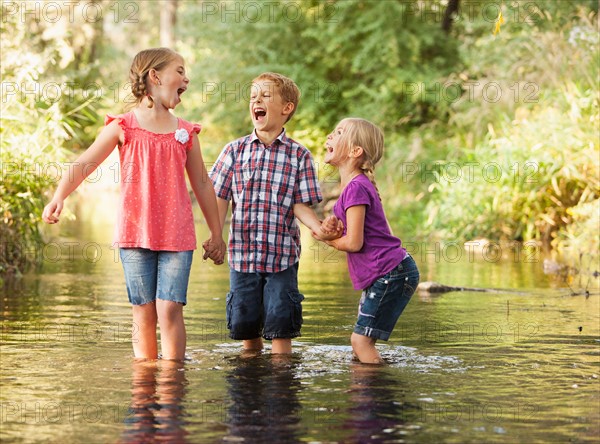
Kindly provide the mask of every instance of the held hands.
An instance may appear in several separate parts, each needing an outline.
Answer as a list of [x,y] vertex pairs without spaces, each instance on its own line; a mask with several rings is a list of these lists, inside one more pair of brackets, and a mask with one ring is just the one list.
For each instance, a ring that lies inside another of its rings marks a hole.
[[315,239],[322,241],[330,241],[341,237],[343,233],[344,227],[342,221],[335,216],[331,215],[326,218],[321,224],[318,232],[313,232],[312,234]]
[[203,243],[202,246],[205,251],[203,257],[204,261],[208,258],[212,259],[215,265],[220,265],[224,263],[224,259],[226,251],[226,244],[220,236],[218,239],[211,237]]
[[49,224],[54,224],[59,222],[59,217],[62,211],[63,207],[63,200],[54,199],[46,205],[42,213],[42,220]]

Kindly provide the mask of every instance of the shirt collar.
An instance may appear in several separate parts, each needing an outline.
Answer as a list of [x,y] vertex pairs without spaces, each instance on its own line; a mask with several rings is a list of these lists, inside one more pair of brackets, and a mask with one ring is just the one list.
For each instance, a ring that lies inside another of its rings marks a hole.
[[[277,140],[284,144],[287,139],[285,129],[284,127],[281,132],[276,138],[275,140]],[[251,135],[251,136],[250,142],[259,141],[260,143],[260,139],[259,139],[255,129],[254,129]]]

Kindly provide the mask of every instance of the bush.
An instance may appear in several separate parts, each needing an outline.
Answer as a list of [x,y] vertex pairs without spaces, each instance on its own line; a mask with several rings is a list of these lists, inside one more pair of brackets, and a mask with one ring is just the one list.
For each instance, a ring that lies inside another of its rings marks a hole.
[[[453,124],[448,133],[455,132],[448,140],[449,152],[445,159],[436,163],[436,175],[429,187],[429,202],[425,209],[426,224],[424,232],[433,231],[437,237],[468,240],[479,237],[528,241],[534,239],[563,251],[571,248],[597,257],[598,203],[600,196],[600,175],[598,134],[600,121],[597,76],[597,61],[599,57],[599,44],[592,15],[574,14],[562,28],[537,31],[527,40],[509,35],[499,49],[492,45],[487,48],[487,58],[496,57],[500,62],[481,75],[508,87],[513,78],[527,82],[537,78],[535,85],[539,93],[531,103],[515,100],[473,104],[456,103],[451,120]],[[474,164],[475,177],[466,180],[467,167]],[[456,165],[463,167],[461,180],[456,180]],[[518,60],[528,60],[526,69]],[[500,49],[507,57],[499,57]]]
[[[561,106],[555,101],[543,104],[539,109],[529,112],[522,110],[520,117],[503,124],[496,137],[490,137],[457,162],[439,162],[436,181],[430,187],[432,195],[426,210],[428,217],[426,226],[436,231],[442,237],[469,239],[480,237],[495,239],[528,240],[537,239],[548,245],[572,220],[570,209],[597,200],[600,196],[599,173],[597,157],[598,143],[593,137],[598,110],[591,98],[591,90],[584,94],[564,93]],[[570,115],[564,110],[567,106],[572,109],[579,106],[579,111]],[[455,165],[463,166],[460,171]]]
[[2,175],[0,186],[0,276],[18,275],[36,262],[39,255],[30,253],[40,248],[42,240],[39,224],[46,193],[62,172],[59,162],[64,161],[67,156],[64,146],[67,141],[75,141],[78,145],[87,144],[91,136],[89,130],[90,125],[99,123],[97,111],[99,100],[95,97],[87,97],[84,91],[76,87],[69,89],[69,95],[62,89],[59,97],[43,94],[45,84],[63,85],[68,81],[75,85],[83,85],[87,82],[77,80],[93,71],[90,67],[76,71],[68,69],[74,59],[73,52],[67,41],[67,33],[48,38],[44,32],[49,23],[38,23],[33,20],[25,26],[19,22],[19,15],[8,15],[2,19],[2,63],[0,73],[3,83],[0,116],[0,168]]

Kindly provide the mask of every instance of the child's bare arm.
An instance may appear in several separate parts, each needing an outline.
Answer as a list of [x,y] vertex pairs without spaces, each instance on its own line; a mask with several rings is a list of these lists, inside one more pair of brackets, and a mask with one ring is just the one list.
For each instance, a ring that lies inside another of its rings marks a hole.
[[202,244],[205,249],[204,258],[210,257],[218,266],[223,263],[226,247],[222,237],[222,226],[218,207],[214,189],[205,167],[200,148],[198,137],[194,135],[192,148],[188,154],[186,165],[189,180],[211,233],[210,238]]
[[313,209],[306,204],[300,203],[294,205],[294,214],[302,223],[308,227],[316,238],[320,240],[332,240],[340,237],[343,231],[343,227],[335,216],[330,216],[322,223],[317,217]]
[[104,127],[96,139],[84,153],[79,156],[67,173],[63,175],[50,203],[46,205],[42,213],[42,218],[44,222],[51,224],[57,223],[64,204],[64,200],[105,160],[123,138],[122,135],[122,130],[117,120],[115,120]]
[[364,226],[366,211],[366,205],[357,205],[348,208],[346,211],[346,222],[347,220],[346,234],[338,239],[327,241],[327,244],[332,246],[341,251],[352,252],[357,252],[362,249],[364,240]]
[[314,211],[308,204],[298,203],[293,206],[294,215],[306,226],[313,232],[318,232],[320,228],[321,224]]
[[223,229],[225,224],[225,221],[227,214],[229,206],[229,201],[221,198],[217,197],[217,204],[221,229]]

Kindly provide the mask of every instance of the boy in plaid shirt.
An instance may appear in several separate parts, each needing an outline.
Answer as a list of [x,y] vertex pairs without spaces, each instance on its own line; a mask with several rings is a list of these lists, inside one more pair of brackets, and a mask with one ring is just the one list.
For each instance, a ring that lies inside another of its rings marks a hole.
[[302,323],[302,301],[305,297],[299,292],[297,277],[300,252],[300,230],[295,220],[296,216],[314,232],[331,239],[339,237],[342,232],[334,215],[321,224],[310,206],[322,200],[315,167],[311,154],[307,149],[287,136],[283,125],[293,116],[299,100],[300,90],[291,79],[276,73],[264,73],[253,80],[249,109],[254,127],[252,134],[233,141],[225,146],[209,174],[215,188],[221,223],[223,227],[230,199],[232,203],[232,217],[229,238],[230,290],[227,296],[227,322],[231,338],[242,340],[244,350],[259,350],[263,348],[262,338],[272,341],[272,353],[291,353],[291,339],[299,336]]

